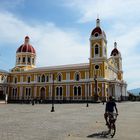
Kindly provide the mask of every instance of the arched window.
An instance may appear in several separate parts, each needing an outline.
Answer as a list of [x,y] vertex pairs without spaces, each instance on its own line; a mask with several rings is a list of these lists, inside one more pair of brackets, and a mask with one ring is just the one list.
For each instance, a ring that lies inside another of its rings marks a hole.
[[77,96],[77,87],[74,87],[74,96]]
[[78,96],[81,96],[81,87],[79,85],[78,90]]
[[95,45],[95,55],[98,55],[99,53],[99,46],[97,45]]
[[40,82],[40,76],[38,76],[38,82]]
[[23,62],[24,64],[25,62],[25,58],[24,56],[22,60]]
[[46,78],[46,82],[49,82],[49,76],[47,74]]
[[56,96],[62,96],[63,94],[63,88],[61,87],[57,87],[56,90]]
[[43,86],[40,90],[40,97],[41,99],[45,99],[45,88]]
[[59,96],[59,87],[57,87],[56,90],[56,96]]
[[20,63],[20,56],[18,59],[18,63]]
[[31,90],[30,87],[28,92],[29,98],[31,95]]
[[75,80],[78,81],[80,80],[80,74],[79,73],[75,73]]
[[31,59],[32,58],[28,57],[28,63],[30,63]]
[[40,81],[45,82],[45,75],[42,75],[42,80]]
[[14,78],[14,83],[17,83],[17,77]]
[[27,79],[28,84],[29,83],[30,83],[31,80],[29,76]]
[[57,79],[60,83],[62,79],[61,74],[58,74]]
[[62,87],[60,87],[60,96],[62,96]]
[[28,88],[26,88],[26,98],[28,95]]

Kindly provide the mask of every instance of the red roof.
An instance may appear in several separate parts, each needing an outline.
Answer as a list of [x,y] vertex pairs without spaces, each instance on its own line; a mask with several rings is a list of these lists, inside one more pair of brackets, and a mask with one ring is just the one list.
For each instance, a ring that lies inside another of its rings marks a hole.
[[100,36],[102,34],[106,39],[106,35],[105,32],[99,27],[97,27],[93,29],[91,33],[91,36],[95,35],[95,33],[98,33]]
[[92,35],[94,35],[97,31],[97,33],[102,34],[102,31],[100,27],[95,27],[97,28],[94,28],[91,34]]
[[27,35],[25,38],[25,43],[20,46],[17,50],[16,53],[25,52],[34,53],[35,54],[36,53],[35,50],[32,45],[29,44],[29,37]]
[[119,52],[117,48],[114,48],[111,53],[111,56],[115,56],[119,54]]
[[34,48],[29,44],[26,45],[24,44],[22,45],[17,49],[16,53],[23,52],[25,52],[36,53]]

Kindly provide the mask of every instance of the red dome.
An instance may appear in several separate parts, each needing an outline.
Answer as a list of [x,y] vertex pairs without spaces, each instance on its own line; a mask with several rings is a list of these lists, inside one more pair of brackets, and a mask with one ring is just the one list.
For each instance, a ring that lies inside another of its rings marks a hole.
[[16,53],[24,52],[35,53],[36,53],[34,48],[29,44],[26,45],[24,44],[22,45],[17,49]]
[[97,27],[93,29],[91,33],[91,36],[95,35],[95,37],[97,32],[100,36],[102,34],[106,39],[106,35],[105,32],[99,27]]
[[25,43],[20,46],[17,50],[16,53],[25,52],[34,53],[35,54],[36,53],[35,50],[32,45],[29,44],[29,37],[27,35],[25,38]]
[[102,34],[102,31],[100,27],[95,27],[97,28],[94,28],[91,34],[92,35],[94,35],[96,33]]
[[114,56],[119,55],[119,52],[117,48],[114,48],[111,53],[111,56]]

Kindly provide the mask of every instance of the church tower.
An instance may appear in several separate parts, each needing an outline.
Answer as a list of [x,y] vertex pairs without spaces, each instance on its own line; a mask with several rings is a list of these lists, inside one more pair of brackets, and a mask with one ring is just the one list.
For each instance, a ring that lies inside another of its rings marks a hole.
[[122,59],[120,51],[118,51],[117,44],[117,42],[114,42],[114,48],[111,53],[111,57],[115,60],[116,67],[118,70],[118,79],[121,80],[123,79],[123,75],[122,66]]
[[96,20],[96,27],[92,30],[90,38],[90,59],[89,57],[90,65],[90,76],[93,77],[96,75],[98,76],[96,77],[102,77],[105,75],[103,74],[104,64],[102,62],[107,60],[107,43],[106,36],[105,32],[101,29],[100,24],[100,20],[98,17]]
[[107,56],[107,42],[105,32],[101,29],[100,24],[100,20],[98,17],[96,20],[96,26],[92,31],[90,38],[90,59],[103,59],[105,58],[106,60]]
[[17,50],[16,53],[16,66],[11,70],[14,71],[23,71],[28,70],[34,68],[35,68],[36,58],[36,54],[35,50],[31,44],[28,42],[30,42],[30,38],[27,36],[26,36],[24,41],[24,45],[23,43]]

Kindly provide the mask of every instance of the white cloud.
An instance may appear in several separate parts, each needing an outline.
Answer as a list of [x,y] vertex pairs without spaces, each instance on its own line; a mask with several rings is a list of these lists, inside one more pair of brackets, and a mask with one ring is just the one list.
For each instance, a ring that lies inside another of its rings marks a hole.
[[73,9],[77,11],[80,17],[79,22],[86,22],[93,21],[97,15],[98,14],[103,19],[121,19],[121,20],[125,19],[129,20],[128,19],[132,18],[137,15],[138,17],[136,18],[139,18],[139,14],[140,8],[139,10],[140,1],[138,0],[123,0],[125,1],[119,0],[87,0],[89,1],[81,0],[69,0],[66,2],[64,1],[65,4],[64,5]]
[[37,52],[37,65],[39,66],[54,65],[66,64],[71,63],[88,62],[89,50],[89,46],[85,40],[85,43],[81,43],[83,39],[80,37],[79,33],[75,30],[66,29],[62,29],[56,26],[52,23],[48,23],[40,25],[30,26],[32,25],[27,24],[13,15],[7,12],[8,13],[0,13],[0,24],[1,22],[0,30],[1,34],[0,35],[0,40],[1,44],[3,43],[8,44],[12,44],[7,48],[10,49],[10,47],[14,47],[15,51],[23,42],[26,35],[29,35],[31,40],[30,40],[32,45],[33,45]]

